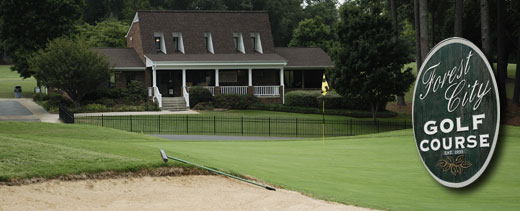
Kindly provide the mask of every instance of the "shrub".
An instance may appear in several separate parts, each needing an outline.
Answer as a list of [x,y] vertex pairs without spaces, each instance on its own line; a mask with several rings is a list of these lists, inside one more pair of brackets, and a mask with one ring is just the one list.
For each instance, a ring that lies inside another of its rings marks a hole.
[[[297,113],[314,114],[322,114],[322,109],[317,108],[305,107],[290,106],[279,104],[255,104],[250,107],[251,109],[262,110],[274,111],[285,112]],[[324,114],[330,115],[334,115],[347,116],[361,118],[367,118],[372,117],[372,113],[370,111],[362,110],[358,110],[336,109],[326,109]],[[377,117],[382,118],[394,117],[397,115],[395,112],[387,111],[382,111],[377,113]]]
[[39,102],[46,102],[44,103],[48,105],[48,107],[57,107],[60,105],[69,106],[73,105],[72,101],[69,99],[65,97],[60,94],[56,93],[42,94],[44,93],[38,93],[33,96],[33,100]]
[[196,105],[202,102],[211,102],[212,100],[212,96],[209,90],[206,89],[202,87],[196,86],[197,87],[192,87],[189,92],[189,96],[190,106],[192,108]]
[[210,102],[203,102],[199,103],[192,108],[195,110],[213,110],[214,108],[213,104]]
[[158,105],[157,103],[148,103],[144,106],[144,110],[147,111],[159,111],[161,110]]
[[107,111],[108,109],[105,105],[99,104],[89,104],[85,106],[80,107],[83,112],[100,112]]
[[245,109],[249,107],[254,104],[259,103],[259,99],[253,95],[251,94],[246,95],[226,94],[221,94],[223,95],[218,95],[214,97],[214,106],[218,108],[235,109]]
[[317,108],[318,107],[318,103],[317,98],[319,96],[319,92],[317,95],[314,91],[292,91],[285,94],[286,105],[292,106],[309,107],[313,107]]
[[126,89],[127,90],[123,89],[123,94],[127,101],[134,102],[139,102],[146,101],[147,97],[147,91],[145,87],[140,81],[132,80],[128,85]]

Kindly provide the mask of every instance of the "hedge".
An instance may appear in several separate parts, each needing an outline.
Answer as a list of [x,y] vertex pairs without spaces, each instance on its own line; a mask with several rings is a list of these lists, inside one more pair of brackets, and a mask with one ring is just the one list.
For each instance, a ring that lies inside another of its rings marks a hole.
[[[306,107],[290,106],[279,104],[255,104],[251,106],[250,105],[250,109],[261,110],[275,111],[284,112],[298,113],[313,114],[322,114],[322,109],[316,108]],[[347,116],[359,118],[368,118],[372,117],[371,111],[361,110],[334,109],[325,109],[325,115],[332,115]],[[380,111],[376,114],[378,118],[386,118],[393,117],[397,116],[397,113],[389,111]]]
[[218,108],[235,109],[245,109],[249,107],[254,104],[259,103],[259,99],[255,96],[251,94],[246,95],[226,94],[222,94],[220,95],[214,96],[213,101],[214,99],[214,106]]

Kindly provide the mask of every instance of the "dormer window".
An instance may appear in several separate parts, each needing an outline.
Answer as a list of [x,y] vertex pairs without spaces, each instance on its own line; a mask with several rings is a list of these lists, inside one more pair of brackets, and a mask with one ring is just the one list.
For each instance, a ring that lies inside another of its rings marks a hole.
[[163,33],[155,32],[154,34],[155,50],[158,52],[162,52],[166,54],[166,48],[165,44],[164,37]]
[[245,53],[244,45],[243,42],[243,38],[241,33],[233,33],[233,37],[234,45],[235,48],[238,52]]
[[212,37],[210,32],[205,32],[204,34],[205,42],[205,46],[207,51],[213,54],[214,54],[214,50],[212,41]]
[[263,53],[263,51],[261,43],[260,36],[258,32],[254,33],[252,33],[250,34],[251,44],[253,50],[259,53]]
[[161,43],[160,45],[161,42],[161,38],[159,37],[155,37],[155,47],[156,51],[161,51],[161,46],[160,48]]
[[185,53],[184,50],[183,40],[182,33],[178,32],[174,32],[172,33],[173,41],[174,52],[178,52]]

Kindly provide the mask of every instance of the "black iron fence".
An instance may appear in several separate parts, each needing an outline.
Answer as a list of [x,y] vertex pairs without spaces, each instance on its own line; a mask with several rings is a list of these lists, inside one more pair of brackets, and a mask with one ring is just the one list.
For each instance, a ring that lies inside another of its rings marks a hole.
[[74,113],[70,112],[65,106],[60,105],[59,108],[59,118],[65,123],[74,123]]
[[320,136],[324,133],[327,136],[349,136],[383,132],[402,129],[407,129],[412,127],[411,122],[407,121],[381,121],[351,120],[328,120],[300,118],[274,118],[270,117],[264,118],[242,117],[205,116],[193,115],[187,115],[183,116],[177,115],[166,116],[162,115],[138,116],[118,116],[96,115],[88,115],[76,114],[74,119],[76,124],[86,124],[118,129],[133,132],[138,132],[156,134],[198,134],[243,135],[280,136],[301,136],[305,137]]

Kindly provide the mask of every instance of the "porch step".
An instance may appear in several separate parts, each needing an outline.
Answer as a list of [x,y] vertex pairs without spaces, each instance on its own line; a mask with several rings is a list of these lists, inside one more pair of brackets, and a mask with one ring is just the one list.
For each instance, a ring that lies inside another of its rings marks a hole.
[[162,100],[162,110],[177,111],[184,111],[188,108],[186,108],[186,103],[183,97],[163,97]]

